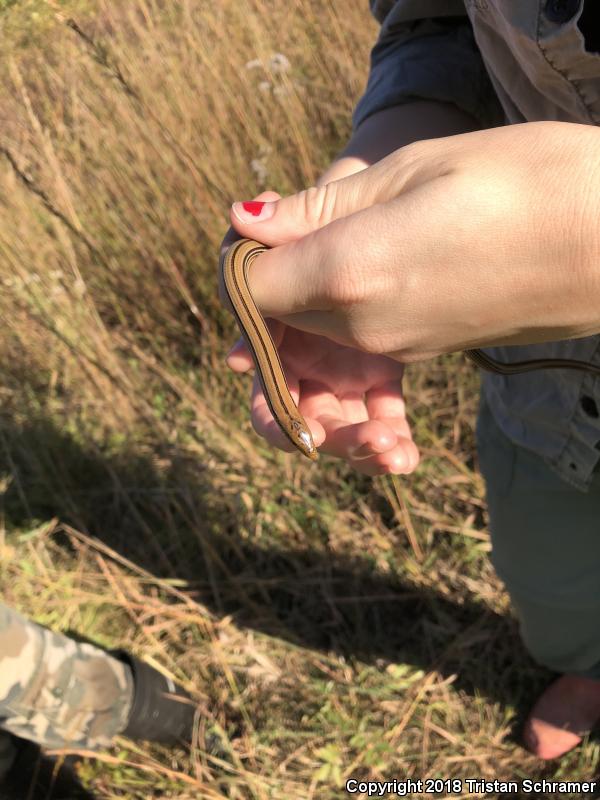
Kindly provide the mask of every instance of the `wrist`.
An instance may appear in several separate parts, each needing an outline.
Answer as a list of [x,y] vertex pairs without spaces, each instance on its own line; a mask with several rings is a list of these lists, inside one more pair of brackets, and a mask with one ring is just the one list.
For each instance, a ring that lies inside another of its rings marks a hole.
[[480,124],[475,119],[451,104],[437,101],[415,100],[380,110],[367,117],[354,132],[350,140],[338,157],[317,181],[316,185],[321,186],[333,181],[352,175],[384,158],[392,152],[410,143],[425,139],[445,137],[480,129]]

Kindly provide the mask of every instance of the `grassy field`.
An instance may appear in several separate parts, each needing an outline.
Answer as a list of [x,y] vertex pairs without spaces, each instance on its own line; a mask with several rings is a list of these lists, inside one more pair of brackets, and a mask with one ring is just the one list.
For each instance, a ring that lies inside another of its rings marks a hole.
[[518,745],[519,724],[550,674],[535,665],[523,649],[506,595],[489,565],[486,508],[473,437],[480,378],[458,354],[409,368],[406,383],[409,416],[423,460],[415,475],[370,479],[325,456],[316,468],[300,457],[271,449],[253,431],[248,413],[249,378],[228,371],[223,358],[238,334],[233,321],[218,303],[216,275],[217,257],[230,203],[269,188],[286,194],[314,183],[349,136],[351,111],[364,87],[376,27],[365,1],[278,0],[39,2],[0,3],[0,31],[7,43],[0,69],[0,315],[0,385],[1,577],[4,600],[43,624],[115,647],[126,647],[182,682],[198,698],[202,714],[192,752],[139,746],[123,739],[110,751],[83,755],[78,773],[98,798],[342,799],[346,779],[502,778],[592,779],[598,766],[599,745],[592,740],[554,765],[537,762]]

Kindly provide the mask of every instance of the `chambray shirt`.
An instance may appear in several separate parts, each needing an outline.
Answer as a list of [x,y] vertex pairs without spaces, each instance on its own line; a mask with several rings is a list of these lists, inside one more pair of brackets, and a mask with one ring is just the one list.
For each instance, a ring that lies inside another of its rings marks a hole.
[[[448,0],[370,0],[372,13],[381,24],[380,34],[371,54],[371,68],[367,87],[353,114],[354,129],[372,113],[416,98],[450,102],[479,120],[483,128],[534,121],[552,120],[595,125],[600,124],[600,0]],[[590,373],[568,370],[545,370],[510,376],[482,372],[482,389],[498,426],[516,444],[539,454],[561,478],[585,493],[600,455],[600,380]],[[546,357],[580,359],[600,365],[600,334],[589,337],[528,345],[488,347],[484,351],[504,362]]]

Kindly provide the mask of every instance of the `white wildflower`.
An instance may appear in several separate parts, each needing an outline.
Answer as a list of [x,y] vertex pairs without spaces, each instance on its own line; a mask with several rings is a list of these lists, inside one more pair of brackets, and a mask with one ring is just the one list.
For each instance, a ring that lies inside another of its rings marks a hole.
[[257,181],[260,185],[264,185],[266,183],[268,172],[267,168],[264,162],[260,159],[252,159],[250,166],[256,177]]
[[280,53],[274,53],[271,57],[269,63],[269,68],[271,72],[276,74],[281,73],[287,73],[291,69],[291,65],[288,59],[284,54]]
[[270,92],[272,87],[271,83],[268,81],[262,81],[258,84],[258,88],[260,92],[265,93]]
[[280,97],[284,97],[289,96],[292,92],[292,87],[288,85],[289,86],[278,86],[273,89],[273,95]]
[[248,61],[245,65],[245,69],[247,70],[251,70],[262,67],[263,65],[262,61],[259,58]]

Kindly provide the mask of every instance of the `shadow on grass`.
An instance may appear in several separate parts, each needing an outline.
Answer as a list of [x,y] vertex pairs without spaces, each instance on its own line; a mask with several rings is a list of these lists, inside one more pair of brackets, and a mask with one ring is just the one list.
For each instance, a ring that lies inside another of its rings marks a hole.
[[377,572],[366,557],[351,559],[329,554],[323,544],[303,549],[287,547],[283,541],[250,541],[241,536],[235,525],[222,522],[232,518],[231,503],[212,487],[208,470],[194,458],[165,446],[162,452],[134,453],[116,447],[114,454],[89,449],[42,417],[17,426],[8,416],[0,417],[0,471],[13,477],[3,502],[7,527],[24,529],[54,517],[96,537],[156,576],[189,580],[196,598],[219,615],[232,614],[239,624],[277,636],[301,646],[332,651],[373,664],[379,660],[408,663],[425,670],[435,668],[444,676],[456,674],[455,687],[516,708],[518,726],[535,695],[551,674],[535,665],[523,648],[514,619],[502,617],[467,595],[451,599],[437,591],[408,585],[393,575]]

